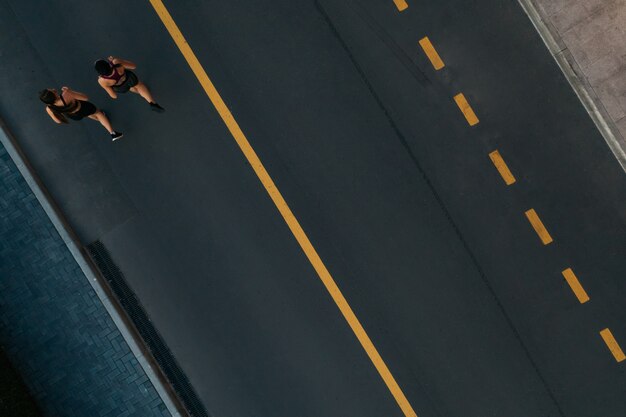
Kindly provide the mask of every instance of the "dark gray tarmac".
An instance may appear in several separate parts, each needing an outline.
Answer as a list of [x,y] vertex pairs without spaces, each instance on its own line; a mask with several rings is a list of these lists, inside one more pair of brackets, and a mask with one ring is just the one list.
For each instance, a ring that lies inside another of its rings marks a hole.
[[[597,332],[608,326],[626,348],[626,177],[515,0],[416,2],[400,14],[391,1],[245,0],[224,2],[167,0],[166,5],[419,416],[457,417],[515,416],[620,417],[626,416],[626,362],[616,363]],[[84,244],[99,239],[107,246],[213,417],[285,416],[403,416],[401,412],[150,5],[148,1],[69,2],[0,0],[0,113]],[[95,121],[55,127],[35,95],[42,87],[63,85],[88,93],[126,136],[113,144]],[[91,62],[111,54],[137,61],[137,75],[148,83],[167,113],[155,114],[136,94],[113,101],[97,85]],[[559,272],[571,266],[592,300],[581,306]],[[523,215],[534,207],[555,240],[544,247]],[[507,188],[487,156],[498,148],[518,181]],[[428,35],[447,65],[435,73],[417,42]],[[451,98],[462,91],[482,122],[470,128]]]

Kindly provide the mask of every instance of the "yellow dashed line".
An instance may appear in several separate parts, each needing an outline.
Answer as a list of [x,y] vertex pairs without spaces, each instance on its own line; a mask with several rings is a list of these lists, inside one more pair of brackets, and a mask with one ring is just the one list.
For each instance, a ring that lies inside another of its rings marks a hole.
[[530,209],[524,213],[545,246],[553,241],[553,240],[537,214],[534,209]]
[[408,5],[406,1],[404,0],[394,0],[394,2],[398,10],[401,12],[408,8]]
[[455,101],[461,111],[465,117],[470,126],[473,126],[479,123],[479,120],[464,96],[462,93],[460,93],[453,97]]
[[607,328],[600,332],[601,336],[617,362],[623,362],[626,358],[624,353],[608,328]]
[[512,174],[507,165],[501,156],[499,151],[495,150],[489,154],[489,156],[496,168],[507,185],[510,185],[516,182],[515,178]]
[[566,280],[581,304],[589,301],[589,297],[574,273],[571,268],[566,268],[568,269],[562,271],[562,274]]
[[431,62],[436,71],[444,67],[445,65],[441,58],[428,38],[429,37],[425,37],[418,42]]

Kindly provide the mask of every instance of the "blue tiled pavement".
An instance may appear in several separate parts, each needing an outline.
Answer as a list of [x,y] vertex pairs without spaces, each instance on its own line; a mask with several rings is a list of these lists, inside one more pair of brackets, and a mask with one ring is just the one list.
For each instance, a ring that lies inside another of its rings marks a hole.
[[0,342],[30,389],[46,416],[116,416],[171,416],[164,404],[64,243],[5,149],[0,144],[0,294]]

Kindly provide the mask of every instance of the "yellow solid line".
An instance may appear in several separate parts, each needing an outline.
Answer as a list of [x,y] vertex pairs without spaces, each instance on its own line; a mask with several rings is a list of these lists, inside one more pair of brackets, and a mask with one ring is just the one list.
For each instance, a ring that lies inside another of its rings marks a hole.
[[408,8],[408,5],[405,0],[394,0],[394,2],[396,6],[399,11],[403,11]]
[[550,244],[553,240],[537,214],[534,209],[530,209],[524,213],[536,232],[539,236],[544,245]]
[[455,101],[460,110],[461,110],[470,126],[473,126],[479,123],[479,120],[464,96],[462,93],[460,93],[453,97]]
[[149,0],[178,47],[233,137],[277,208],[311,264],[354,333],[406,417],[417,417],[415,412],[351,308],[287,204],[255,152],[203,68],[161,0]]
[[607,328],[599,332],[601,336],[617,362],[623,362],[626,358],[624,353],[608,328]]
[[430,41],[428,37],[423,37],[419,42],[420,45],[431,62],[431,63],[436,70],[442,69],[445,65],[434,47]]
[[586,292],[573,272],[571,268],[567,268],[566,270],[562,271],[562,274],[575,294],[581,304],[590,300]]
[[489,154],[489,156],[498,171],[507,185],[510,185],[516,182],[515,178],[512,174],[507,165],[501,156],[499,151],[495,150]]

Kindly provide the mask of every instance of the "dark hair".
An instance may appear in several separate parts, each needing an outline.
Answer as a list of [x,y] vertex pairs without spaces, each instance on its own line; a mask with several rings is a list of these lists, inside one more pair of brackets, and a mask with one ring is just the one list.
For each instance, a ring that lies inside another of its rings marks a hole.
[[111,65],[108,61],[100,59],[95,62],[94,67],[96,71],[99,75],[104,76],[111,74],[112,70],[112,66]]
[[39,92],[39,97],[42,102],[49,105],[54,103],[57,99],[57,97],[55,93],[49,89],[45,89]]

